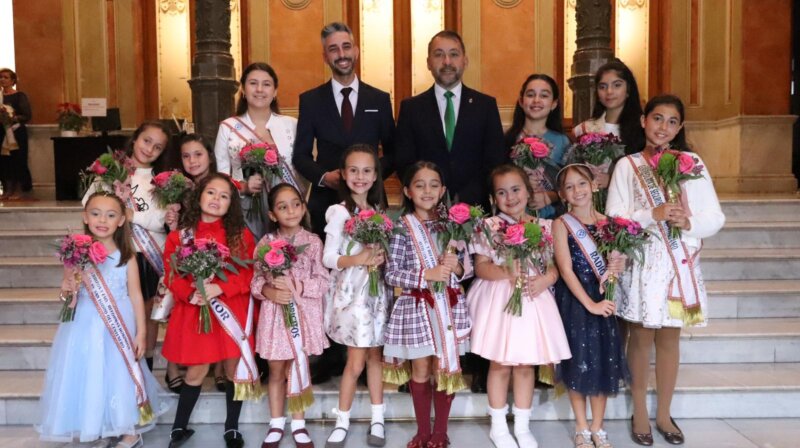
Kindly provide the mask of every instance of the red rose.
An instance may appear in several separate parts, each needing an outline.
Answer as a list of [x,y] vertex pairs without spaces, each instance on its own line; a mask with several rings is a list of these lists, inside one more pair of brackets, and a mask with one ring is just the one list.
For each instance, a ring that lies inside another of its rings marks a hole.
[[90,167],[89,170],[94,173],[99,175],[103,175],[104,174],[108,171],[106,167],[101,164],[99,160],[95,160]]

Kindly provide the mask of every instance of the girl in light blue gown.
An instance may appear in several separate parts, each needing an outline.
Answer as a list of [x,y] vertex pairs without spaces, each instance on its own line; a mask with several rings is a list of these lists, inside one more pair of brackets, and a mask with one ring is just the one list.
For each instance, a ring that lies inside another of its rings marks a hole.
[[[138,279],[138,271],[122,201],[116,196],[104,193],[95,193],[87,201],[83,215],[85,233],[101,243],[108,255],[104,261],[93,264],[104,281],[112,303],[116,304],[117,314],[127,330],[131,362],[127,362],[84,285],[76,285],[68,274],[62,287],[62,294],[79,289],[74,321],[61,323],[54,339],[40,403],[40,423],[35,427],[42,440],[70,442],[77,438],[83,442],[109,437],[121,437],[116,446],[124,448],[142,447],[141,433],[153,428],[157,416],[167,411],[167,404],[160,399],[162,390],[142,359],[145,348],[145,318],[143,301]],[[147,395],[137,393],[136,374]]]

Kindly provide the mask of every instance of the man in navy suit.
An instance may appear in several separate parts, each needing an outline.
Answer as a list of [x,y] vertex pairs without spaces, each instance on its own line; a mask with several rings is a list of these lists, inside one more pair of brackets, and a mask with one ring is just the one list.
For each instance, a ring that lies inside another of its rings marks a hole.
[[[507,160],[503,139],[503,132],[496,99],[462,85],[461,79],[468,62],[463,41],[457,33],[452,31],[440,31],[429,41],[427,63],[436,83],[428,90],[401,103],[397,128],[395,161],[398,172],[402,175],[407,168],[420,159],[435,162],[442,170],[446,187],[453,200],[482,206],[489,211],[488,175],[493,168]],[[465,365],[473,373],[472,392],[485,392],[488,362],[472,354]]]
[[[335,22],[325,26],[321,33],[323,51],[321,55],[332,71],[332,80],[300,95],[299,114],[296,137],[293,153],[293,166],[312,184],[308,206],[313,232],[325,239],[325,214],[328,207],[341,201],[338,195],[341,156],[349,146],[359,143],[369,144],[378,150],[379,143],[383,151],[381,162],[384,179],[392,173],[393,139],[395,128],[389,94],[360,81],[354,71],[359,55],[359,48],[354,44],[351,30],[346,24]],[[312,383],[317,384],[327,381],[333,375],[340,375],[344,366],[344,347],[331,341],[331,346],[313,367]],[[316,139],[316,160],[312,153]]]
[[409,166],[419,160],[427,160],[436,163],[443,171],[447,189],[453,199],[476,205],[480,204],[488,208],[489,198],[487,179],[490,170],[506,160],[503,142],[503,132],[496,99],[464,86],[461,81],[463,73],[469,63],[461,37],[453,31],[440,31],[429,41],[427,63],[436,83],[428,90],[401,103],[397,127],[395,164],[400,175]]
[[[381,162],[384,179],[392,173],[393,139],[395,128],[389,94],[360,81],[354,71],[359,55],[359,48],[354,44],[351,30],[346,24],[335,22],[325,26],[321,33],[323,50],[322,57],[332,71],[332,77],[330,81],[300,95],[298,124],[293,156],[293,165],[312,185],[309,201],[309,209],[313,231],[324,240],[325,212],[329,206],[340,202],[337,191],[340,179],[339,167],[341,154],[350,146],[357,143],[369,144],[378,150],[379,143],[383,151]],[[316,160],[312,153],[315,139],[317,150]]]

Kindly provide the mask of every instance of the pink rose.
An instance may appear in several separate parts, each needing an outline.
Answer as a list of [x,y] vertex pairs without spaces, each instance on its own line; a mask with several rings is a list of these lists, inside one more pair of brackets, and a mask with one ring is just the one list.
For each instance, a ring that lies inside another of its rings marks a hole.
[[504,237],[504,243],[510,245],[518,246],[523,244],[527,240],[524,236],[525,232],[524,224],[515,224],[508,227],[505,232]]
[[193,248],[188,246],[183,246],[185,247],[182,247],[179,254],[181,259],[182,258],[186,258],[192,255],[194,252]]
[[531,151],[535,158],[544,158],[548,156],[550,151],[549,147],[543,142],[539,142],[531,145]]
[[268,251],[264,258],[265,263],[271,268],[276,268],[282,266],[285,262],[285,257],[282,251],[274,250],[275,249]]
[[448,218],[453,221],[460,225],[466,223],[470,218],[470,209],[468,205],[464,203],[457,203],[450,208],[448,212]]
[[89,248],[89,257],[92,262],[97,265],[103,263],[106,259],[108,255],[107,251],[105,247],[102,243],[98,242],[93,242]]
[[651,167],[656,168],[657,168],[660,160],[664,152],[662,151],[658,151],[651,157],[650,162]]
[[613,219],[614,223],[622,227],[625,227],[629,225],[630,223],[630,221],[624,218],[620,217],[614,217]]
[[88,235],[82,234],[76,234],[72,236],[75,243],[77,246],[81,246],[88,247],[92,242],[92,237]]
[[268,149],[265,153],[264,159],[267,165],[270,166],[276,166],[278,163],[278,154],[276,150],[272,149]]
[[288,242],[282,239],[276,239],[269,242],[269,247],[270,245],[271,250],[278,250],[288,246]]
[[393,229],[393,225],[392,221],[388,218],[388,216],[382,214],[381,216],[383,220],[384,229],[388,232],[392,230]]
[[204,238],[198,238],[196,239],[195,240],[195,246],[200,250],[204,250],[210,245],[211,241],[211,240]]
[[370,218],[376,214],[377,213],[373,210],[363,210],[358,213],[358,218],[362,220],[366,220]]
[[679,167],[679,171],[684,174],[688,174],[692,172],[695,166],[695,159],[691,155],[682,152],[678,155]]
[[107,168],[101,164],[99,160],[95,160],[92,164],[89,169],[92,172],[96,174],[101,175],[105,174],[107,172]]
[[251,145],[247,145],[241,149],[239,153],[239,157],[243,159],[246,158],[247,154],[253,150],[255,148]]
[[353,234],[354,231],[356,226],[356,219],[354,218],[349,218],[345,223],[344,229],[347,234]]
[[156,175],[153,179],[153,183],[157,186],[163,188],[168,184],[171,177],[176,171],[166,171]]
[[230,252],[229,248],[225,245],[217,243],[217,247],[221,255],[225,258],[229,257],[230,256]]

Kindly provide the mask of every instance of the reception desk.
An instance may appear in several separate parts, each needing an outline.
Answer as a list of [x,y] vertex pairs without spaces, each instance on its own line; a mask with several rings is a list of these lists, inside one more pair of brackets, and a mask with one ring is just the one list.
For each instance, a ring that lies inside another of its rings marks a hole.
[[98,157],[103,153],[108,151],[109,146],[112,150],[122,149],[129,138],[127,135],[109,135],[107,136],[65,137],[53,137],[55,180],[55,190],[56,200],[79,200],[80,172],[85,169]]

